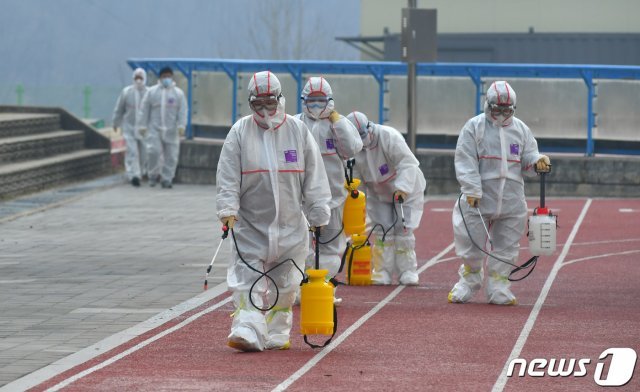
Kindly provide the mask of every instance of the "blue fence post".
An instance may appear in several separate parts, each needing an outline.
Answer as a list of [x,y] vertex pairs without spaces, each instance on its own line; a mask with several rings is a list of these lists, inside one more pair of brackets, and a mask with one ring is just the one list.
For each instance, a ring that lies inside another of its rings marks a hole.
[[482,80],[480,75],[476,70],[469,68],[468,71],[469,75],[474,83],[476,87],[475,108],[476,116],[482,112],[481,101],[483,92],[482,85]]
[[230,68],[224,65],[222,67],[227,75],[229,76],[232,81],[232,100],[231,125],[235,124],[237,117],[237,92],[238,88],[237,87],[238,83],[237,78],[237,67]]
[[384,70],[380,68],[376,67],[370,67],[370,71],[371,73],[378,83],[378,91],[379,95],[378,100],[378,108],[379,112],[378,123],[383,125],[385,122],[384,97],[385,89]]
[[238,110],[237,106],[238,84],[237,75],[237,71],[234,70],[232,78],[232,87],[233,91],[232,96],[232,119],[231,124],[233,125],[236,121],[238,116],[237,112]]
[[193,132],[192,123],[192,114],[194,106],[193,101],[193,90],[194,86],[193,79],[193,74],[190,68],[187,76],[188,84],[188,110],[187,125],[186,136],[188,140],[192,140],[194,136]]
[[189,140],[193,139],[192,128],[191,124],[192,122],[193,100],[193,96],[192,92],[193,88],[192,81],[192,66],[188,63],[184,63],[178,62],[173,65],[182,73],[187,80],[187,115],[186,138]]
[[300,98],[302,94],[303,84],[302,75],[302,71],[298,68],[292,66],[288,66],[287,68],[292,76],[295,80],[297,85],[296,96],[296,107],[297,113],[302,113],[302,101]]
[[593,80],[593,74],[589,71],[582,71],[582,76],[585,83],[587,87],[588,96],[587,109],[587,135],[586,152],[586,156],[590,157],[594,155],[594,146],[593,133],[592,135],[594,124],[593,102],[595,95],[595,90]]

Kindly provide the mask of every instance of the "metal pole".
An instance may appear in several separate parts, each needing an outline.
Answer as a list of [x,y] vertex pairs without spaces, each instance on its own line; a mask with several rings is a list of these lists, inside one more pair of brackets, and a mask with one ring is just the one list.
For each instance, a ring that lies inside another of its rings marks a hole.
[[407,81],[408,85],[407,89],[408,93],[407,98],[407,106],[408,104],[407,112],[408,116],[407,133],[409,147],[414,154],[416,153],[416,84],[417,80],[416,69],[416,62],[409,62],[407,65]]
[[302,102],[301,98],[303,86],[302,73],[303,72],[299,71],[295,73],[296,87],[296,103],[297,113],[302,113]]
[[595,121],[594,120],[594,110],[593,106],[595,91],[593,81],[594,80],[590,79],[587,85],[588,89],[588,119],[587,126],[588,124],[587,135],[587,141],[586,156],[590,157],[594,155],[594,149],[593,130]]
[[238,82],[237,78],[238,79],[236,70],[234,70],[232,74],[232,118],[231,125],[235,124],[237,117],[237,108]]
[[594,143],[592,134],[594,125],[594,116],[593,103],[595,94],[595,90],[592,76],[592,72],[584,71],[582,73],[583,79],[586,85],[588,94],[587,111],[587,133],[586,150],[585,155],[589,157],[594,155]]
[[190,68],[189,71],[186,76],[187,76],[188,86],[188,112],[187,125],[186,136],[188,140],[192,140],[194,136],[192,126],[192,113],[194,109],[193,98],[193,90],[194,86],[193,79],[193,74]]
[[[417,80],[416,63],[410,60],[407,64],[407,109],[407,128],[408,146],[415,155],[416,152],[416,88]],[[417,0],[408,0],[408,8],[417,8]]]
[[25,91],[23,84],[19,84],[16,89],[17,99],[17,105],[22,107],[23,103],[24,90]]
[[83,106],[84,112],[84,118],[86,119],[90,118],[91,110],[90,103],[91,91],[91,87],[86,85],[83,91],[84,97],[84,108]]

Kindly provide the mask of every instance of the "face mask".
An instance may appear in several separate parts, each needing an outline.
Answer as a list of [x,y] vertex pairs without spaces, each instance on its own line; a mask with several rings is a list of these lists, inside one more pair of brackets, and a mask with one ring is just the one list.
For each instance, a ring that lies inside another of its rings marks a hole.
[[310,113],[313,118],[318,119],[325,109],[326,108],[322,108],[314,107],[312,108],[308,108],[308,109]]
[[369,127],[367,127],[367,132],[363,135],[361,135],[361,138],[363,143],[363,147],[365,148],[369,147],[372,143],[373,139],[372,133]]
[[135,83],[137,87],[142,87],[144,84],[142,79],[135,79]]
[[165,88],[169,88],[171,85],[173,81],[172,78],[163,78],[161,82],[162,82],[162,84]]
[[270,129],[271,129],[273,125],[272,122],[272,116],[271,116],[273,112],[268,111],[265,107],[264,109],[260,110],[259,113],[264,120],[265,121],[265,125]]

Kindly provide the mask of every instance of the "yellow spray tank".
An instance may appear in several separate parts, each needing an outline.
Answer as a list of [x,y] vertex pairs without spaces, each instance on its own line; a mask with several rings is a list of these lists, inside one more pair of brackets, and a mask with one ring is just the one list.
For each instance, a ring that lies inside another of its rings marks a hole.
[[[313,348],[320,348],[329,344],[335,333],[337,324],[336,315],[334,304],[334,285],[327,279],[328,270],[319,268],[319,245],[320,229],[316,227],[315,236],[315,269],[308,269],[306,273],[309,279],[301,284],[300,297],[300,324],[301,332],[304,336],[304,341]],[[321,346],[310,343],[307,339],[307,335],[330,335],[331,337]]]
[[310,269],[306,271],[309,281],[301,286],[301,298],[300,302],[301,316],[301,333],[304,335],[332,335],[334,327],[333,312],[333,307],[334,287],[331,283],[326,281],[328,270],[322,269]]
[[351,237],[351,242],[348,246],[345,255],[345,260],[347,263],[347,283],[350,285],[364,286],[371,285],[372,281],[371,250],[369,243],[367,241],[367,237],[363,234],[353,234]]
[[355,163],[355,159],[351,159],[347,161],[347,167],[350,171],[348,176],[345,169],[345,174],[346,180],[344,186],[348,191],[348,195],[343,210],[343,225],[345,235],[350,236],[354,234],[363,234],[366,229],[366,200],[365,193],[358,190],[358,188],[362,181],[353,178],[353,166]]
[[345,188],[350,192],[345,202],[343,213],[343,223],[345,235],[350,236],[354,234],[361,234],[365,232],[366,228],[366,198],[364,192],[360,191],[357,189],[360,184],[360,179],[353,179],[351,183],[345,182]]

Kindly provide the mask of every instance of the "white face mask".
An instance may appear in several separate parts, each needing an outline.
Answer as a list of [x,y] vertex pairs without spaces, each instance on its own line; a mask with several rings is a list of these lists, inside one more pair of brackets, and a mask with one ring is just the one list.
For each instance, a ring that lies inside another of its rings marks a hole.
[[318,119],[321,114],[325,111],[326,108],[317,107],[313,107],[311,108],[307,108],[310,114],[314,119]]
[[368,127],[367,130],[367,134],[362,137],[363,147],[365,148],[369,147],[372,143],[373,141],[373,137],[372,133]]
[[141,79],[135,79],[135,83],[137,87],[142,87],[144,84],[143,80]]
[[265,108],[261,110],[260,109],[260,114],[264,120],[265,121],[265,125],[270,129],[271,129],[273,125],[272,120],[271,112],[270,112]]

